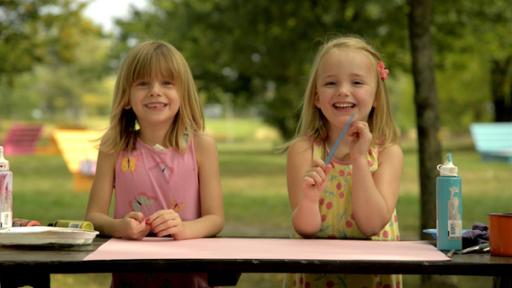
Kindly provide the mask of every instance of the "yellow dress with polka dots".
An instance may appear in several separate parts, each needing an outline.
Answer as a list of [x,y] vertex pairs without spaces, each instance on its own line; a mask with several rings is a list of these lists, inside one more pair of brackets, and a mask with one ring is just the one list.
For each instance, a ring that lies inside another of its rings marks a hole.
[[[329,173],[327,186],[322,193],[319,203],[322,223],[320,231],[315,236],[315,238],[350,239],[363,239],[367,238],[358,228],[355,223],[352,213],[351,197],[352,185],[352,165],[333,161],[334,168]],[[284,287],[302,287],[306,288],[321,287],[339,287],[392,288],[400,288],[402,283],[401,275],[373,275],[345,274],[301,274],[287,274]],[[370,238],[378,241],[399,240],[399,233],[397,216],[395,210],[389,223],[376,235]],[[368,154],[368,159],[371,172],[375,172],[378,168],[378,149],[375,147],[370,150]],[[314,156],[320,159],[325,159],[325,151],[321,145],[314,145]]]

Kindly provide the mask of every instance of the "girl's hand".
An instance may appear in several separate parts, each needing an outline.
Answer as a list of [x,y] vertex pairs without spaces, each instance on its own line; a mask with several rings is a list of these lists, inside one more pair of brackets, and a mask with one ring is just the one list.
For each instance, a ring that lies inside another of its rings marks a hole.
[[157,237],[161,237],[171,235],[175,238],[180,238],[176,236],[184,232],[184,225],[182,220],[179,214],[172,209],[166,210],[160,210],[151,215],[147,220],[147,223],[151,226],[151,231],[157,235]]
[[348,135],[351,140],[350,143],[350,157],[353,162],[360,158],[366,159],[366,156],[370,148],[370,144],[372,140],[372,135],[369,128],[368,123],[363,121],[354,121],[351,126],[348,132]]
[[144,216],[141,212],[134,212],[132,211],[125,215],[123,218],[119,219],[119,223],[118,228],[120,232],[119,234],[123,238],[130,239],[139,240],[143,238],[148,234],[150,230],[150,226],[145,223]]
[[323,190],[327,182],[327,176],[333,166],[331,164],[325,165],[324,162],[318,159],[313,159],[313,163],[312,167],[305,172],[303,184],[303,200],[308,201],[315,203],[319,203],[320,194]]

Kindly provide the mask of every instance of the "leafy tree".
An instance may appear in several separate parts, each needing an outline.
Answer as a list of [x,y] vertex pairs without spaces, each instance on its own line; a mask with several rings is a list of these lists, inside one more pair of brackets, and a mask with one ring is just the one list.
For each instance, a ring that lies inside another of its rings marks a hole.
[[[39,95],[39,102],[38,109],[42,112],[42,116],[50,120],[72,120],[80,123],[83,117],[100,113],[107,115],[106,110],[110,108],[113,85],[111,89],[105,89],[102,85],[102,81],[109,81],[105,79],[108,53],[111,46],[110,40],[101,39],[94,29],[92,34],[89,30],[81,31],[80,24],[75,23],[76,31],[71,32],[83,42],[73,50],[74,59],[73,63],[67,63],[57,60],[38,66],[35,74],[37,78],[34,82],[33,93]],[[85,21],[83,25],[89,25],[89,21]]]
[[494,110],[494,120],[498,122],[512,121],[512,40],[510,36],[512,32],[512,5],[510,1],[503,0],[499,1],[494,1],[493,5],[488,5],[487,1],[481,1],[475,10],[471,10],[471,15],[481,16],[483,23],[477,23],[482,25],[475,25],[475,34],[483,36],[480,43],[485,43],[489,45],[478,45],[475,47],[488,46],[489,57],[490,80],[492,99]]
[[[37,1],[2,1],[0,7],[0,85],[3,81],[8,88],[13,88],[14,75],[31,69],[34,64],[43,60],[44,57],[43,48],[46,42],[39,38],[41,27],[36,23],[45,23],[43,14],[39,12],[45,4]],[[0,94],[2,101],[2,115],[11,114],[11,101],[8,90]]]
[[217,90],[234,96],[235,102],[241,105],[248,105],[266,108],[261,110],[265,119],[279,129],[287,139],[292,135],[296,126],[303,94],[313,56],[317,48],[325,38],[337,34],[347,34],[356,33],[373,40],[390,62],[399,63],[405,67],[405,60],[406,26],[403,2],[395,1],[383,6],[377,1],[282,1],[277,5],[270,0],[252,1],[231,0],[227,1],[208,0],[200,1],[195,0],[175,2],[152,0],[152,8],[148,11],[133,11],[131,19],[118,22],[122,32],[120,38],[125,48],[127,43],[149,37],[163,39],[172,43],[185,54],[200,85],[201,90],[206,91],[210,101],[219,101],[224,95]]
[[[72,115],[80,115],[81,97],[79,90],[85,88],[85,84],[104,75],[103,63],[99,63],[103,58],[97,57],[101,47],[100,36],[100,29],[82,16],[83,9],[87,3],[82,1],[62,0],[46,0],[42,1],[28,0],[2,1],[0,7],[0,86],[4,87],[0,93],[2,101],[1,111],[3,116],[18,116],[25,117],[33,109],[38,107],[51,113],[56,113],[55,108],[76,110]],[[41,65],[45,65],[38,70],[39,79],[44,79],[44,83],[34,79],[26,84],[27,79],[33,77],[25,74],[35,72],[34,68]],[[29,107],[22,105],[21,100],[29,97],[30,90],[34,96],[31,102],[35,106]],[[22,95],[16,86],[17,82],[25,84]],[[40,91],[34,91],[38,83],[43,83]],[[21,97],[15,98],[19,93]]]
[[[434,35],[439,59],[440,69],[448,79],[444,88],[440,90],[445,99],[446,107],[442,113],[443,117],[457,117],[450,119],[444,119],[446,123],[469,122],[487,120],[486,113],[494,116],[494,121],[512,121],[512,40],[509,36],[512,32],[512,6],[509,0],[499,0],[487,1],[483,0],[469,1],[457,0],[438,3],[434,6]],[[489,106],[494,109],[489,114]]]

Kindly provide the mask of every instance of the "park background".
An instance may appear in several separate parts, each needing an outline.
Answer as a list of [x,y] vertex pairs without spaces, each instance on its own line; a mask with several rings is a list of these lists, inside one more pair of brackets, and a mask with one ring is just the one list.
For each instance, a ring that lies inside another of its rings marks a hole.
[[[512,5],[508,0],[442,1],[373,0],[279,1],[196,0],[182,1],[149,0],[144,7],[132,7],[128,16],[117,20],[113,30],[107,31],[83,14],[88,1],[56,0],[0,0],[0,143],[13,123],[44,124],[43,132],[35,154],[9,157],[14,175],[14,217],[36,219],[44,223],[59,219],[83,219],[88,191],[73,191],[72,177],[58,151],[52,148],[52,130],[58,128],[103,129],[107,127],[115,75],[120,62],[129,48],[145,39],[160,39],[170,42],[182,52],[191,66],[206,114],[206,129],[217,139],[227,222],[221,236],[289,237],[290,229],[285,173],[285,156],[276,149],[293,135],[303,94],[314,54],[321,43],[333,35],[356,34],[366,38],[379,50],[391,73],[387,81],[393,113],[401,132],[405,159],[399,202],[397,208],[402,239],[413,240],[422,238],[421,229],[436,221],[421,206],[432,199],[431,187],[420,185],[425,179],[421,161],[430,152],[434,163],[439,164],[445,152],[452,152],[463,182],[464,228],[476,222],[486,223],[489,212],[508,212],[512,210],[511,165],[503,162],[483,162],[475,149],[468,130],[471,123],[512,121]],[[434,57],[426,65],[414,68],[412,10],[422,5],[431,8],[427,31],[431,41],[426,47]],[[109,287],[109,274],[88,275],[52,275],[54,287]],[[282,274],[244,274],[237,287],[279,287]],[[491,287],[493,281],[488,277],[466,277],[450,277],[444,286]],[[427,106],[418,99],[420,80],[417,69],[432,69]],[[421,147],[422,114],[426,111],[434,116],[429,125],[436,139],[426,139],[429,147]],[[405,276],[405,287],[419,286],[419,276]],[[435,165],[429,165],[430,174],[435,176]],[[438,144],[440,149],[428,150]]]

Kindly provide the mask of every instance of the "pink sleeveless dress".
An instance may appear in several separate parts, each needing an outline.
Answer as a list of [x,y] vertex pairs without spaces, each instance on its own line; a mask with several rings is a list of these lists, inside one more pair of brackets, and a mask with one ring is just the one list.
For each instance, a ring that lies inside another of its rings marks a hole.
[[[174,149],[159,149],[146,144],[138,138],[134,151],[120,151],[117,161],[115,171],[115,205],[114,218],[120,218],[132,211],[142,212],[146,218],[160,209],[172,209],[179,213],[182,220],[186,221],[200,218],[199,180],[197,164],[193,141],[189,141],[188,149],[181,153]],[[112,287],[207,287],[207,275],[203,273],[138,273],[113,273],[112,282]]]

